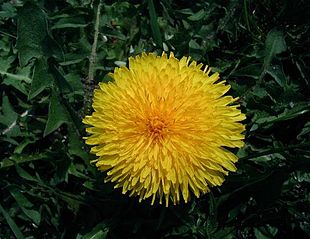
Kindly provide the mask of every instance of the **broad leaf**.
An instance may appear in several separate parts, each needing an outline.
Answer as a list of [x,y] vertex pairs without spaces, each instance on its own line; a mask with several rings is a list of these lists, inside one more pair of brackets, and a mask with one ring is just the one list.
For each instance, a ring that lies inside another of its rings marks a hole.
[[287,48],[283,33],[283,32],[276,30],[271,30],[268,34],[265,43],[265,55],[264,60],[263,71],[260,77],[261,80],[263,76],[264,76],[271,63],[273,59],[276,55],[286,51]]
[[28,63],[30,59],[34,58],[39,58],[44,54],[43,49],[43,42],[47,35],[47,23],[46,14],[36,5],[30,2],[26,2],[23,7],[18,10],[17,36],[17,49],[18,49],[20,65],[24,66]]

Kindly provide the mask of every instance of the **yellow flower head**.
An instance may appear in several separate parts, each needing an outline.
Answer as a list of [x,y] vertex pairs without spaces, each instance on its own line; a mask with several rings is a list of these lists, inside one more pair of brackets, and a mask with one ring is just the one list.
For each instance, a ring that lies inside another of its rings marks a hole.
[[221,185],[229,171],[235,171],[236,156],[225,147],[242,147],[244,137],[242,133],[246,127],[238,122],[246,118],[234,103],[237,99],[230,96],[222,96],[231,88],[223,81],[219,81],[219,73],[210,74],[210,68],[206,67],[202,70],[203,65],[184,57],[180,60],[176,59],[173,54],[158,56],[152,53],[145,54],[129,59],[129,67],[116,68],[110,75],[115,81],[99,84],[100,88],[94,91],[93,107],[94,111],[91,116],[86,116],[83,122],[91,127],[86,129],[90,136],[86,138],[86,143],[93,146],[91,150],[98,157],[95,161],[98,168],[103,171],[108,171],[106,180],[114,183],[116,188],[122,188],[123,193],[130,192],[130,196],[139,196],[140,200],[152,198],[152,205],[157,197],[161,203],[164,196],[167,207],[170,199],[175,205],[183,199],[187,203],[192,193],[197,197],[208,192],[210,187]]

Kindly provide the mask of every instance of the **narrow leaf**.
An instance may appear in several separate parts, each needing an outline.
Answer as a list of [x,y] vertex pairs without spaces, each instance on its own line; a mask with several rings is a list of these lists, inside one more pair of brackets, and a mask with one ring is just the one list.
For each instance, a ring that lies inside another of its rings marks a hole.
[[48,157],[47,156],[45,153],[36,153],[38,154],[28,155],[13,155],[8,158],[4,158],[0,163],[0,169],[13,166],[17,164],[21,164],[23,163],[30,162],[38,160],[41,160]]
[[13,196],[16,201],[18,205],[27,217],[33,222],[37,225],[39,225],[41,220],[41,216],[39,212],[33,209],[32,210],[33,204],[16,188],[11,188],[10,191],[11,195]]
[[1,131],[1,134],[11,137],[19,136],[21,134],[19,125],[17,124],[18,116],[18,115],[14,110],[7,96],[4,95],[2,101],[2,107],[0,113],[0,125],[5,125],[6,127],[5,129]]
[[157,17],[154,5],[153,0],[148,0],[148,8],[150,17],[150,21],[151,29],[153,34],[154,40],[157,46],[161,48],[163,45],[162,37],[160,31],[159,25],[158,24]]
[[194,21],[198,21],[202,19],[206,14],[206,12],[202,9],[200,10],[196,13],[188,17],[189,20]]
[[108,233],[108,229],[105,223],[99,223],[98,225],[93,228],[90,232],[84,235],[83,235],[81,239],[104,239],[106,238]]
[[19,228],[14,221],[2,206],[0,203],[0,212],[4,217],[9,226],[13,232],[17,239],[23,239],[25,238],[23,234],[22,233]]
[[31,175],[25,170],[17,165],[16,166],[16,171],[21,178],[22,176],[22,178],[30,181],[37,182],[38,180]]

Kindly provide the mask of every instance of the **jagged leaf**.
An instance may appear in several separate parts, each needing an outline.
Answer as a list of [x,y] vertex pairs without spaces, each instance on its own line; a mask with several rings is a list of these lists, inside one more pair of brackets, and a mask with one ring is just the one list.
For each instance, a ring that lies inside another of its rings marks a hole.
[[33,78],[30,91],[28,97],[28,99],[32,99],[42,92],[45,89],[49,87],[53,84],[53,78],[51,74],[49,74],[48,66],[47,61],[44,57],[40,57],[37,61],[35,65],[34,71]]
[[48,117],[47,123],[44,132],[44,137],[59,128],[62,124],[71,122],[70,121],[69,114],[66,109],[61,102],[61,100],[56,91],[53,91],[50,100],[49,108]]

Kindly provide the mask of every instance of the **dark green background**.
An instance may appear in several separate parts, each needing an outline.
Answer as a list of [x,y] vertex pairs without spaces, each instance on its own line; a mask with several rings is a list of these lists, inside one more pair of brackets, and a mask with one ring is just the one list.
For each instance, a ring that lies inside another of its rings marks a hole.
[[119,65],[126,64],[128,57],[146,51],[173,51],[177,57],[188,56],[210,66],[233,86],[229,93],[240,98],[241,109],[247,116],[246,146],[236,152],[240,158],[237,172],[229,175],[225,183],[208,194],[187,204],[165,207],[160,205],[150,206],[149,200],[138,204],[137,199],[121,194],[121,190],[114,190],[112,185],[103,183],[104,175],[88,162],[95,157],[89,153],[82,139],[85,133],[82,123],[85,82],[88,74],[89,58],[93,42],[95,17],[98,1],[56,0],[16,1],[0,1],[0,220],[0,238],[75,238],[79,239],[120,238],[254,238],[262,239],[277,238],[305,238],[310,236],[309,214],[310,104],[309,62],[310,58],[309,23],[310,8],[309,1],[238,0],[180,1],[165,0],[157,1],[103,1],[101,12],[95,71],[95,83],[111,80],[105,75]]

